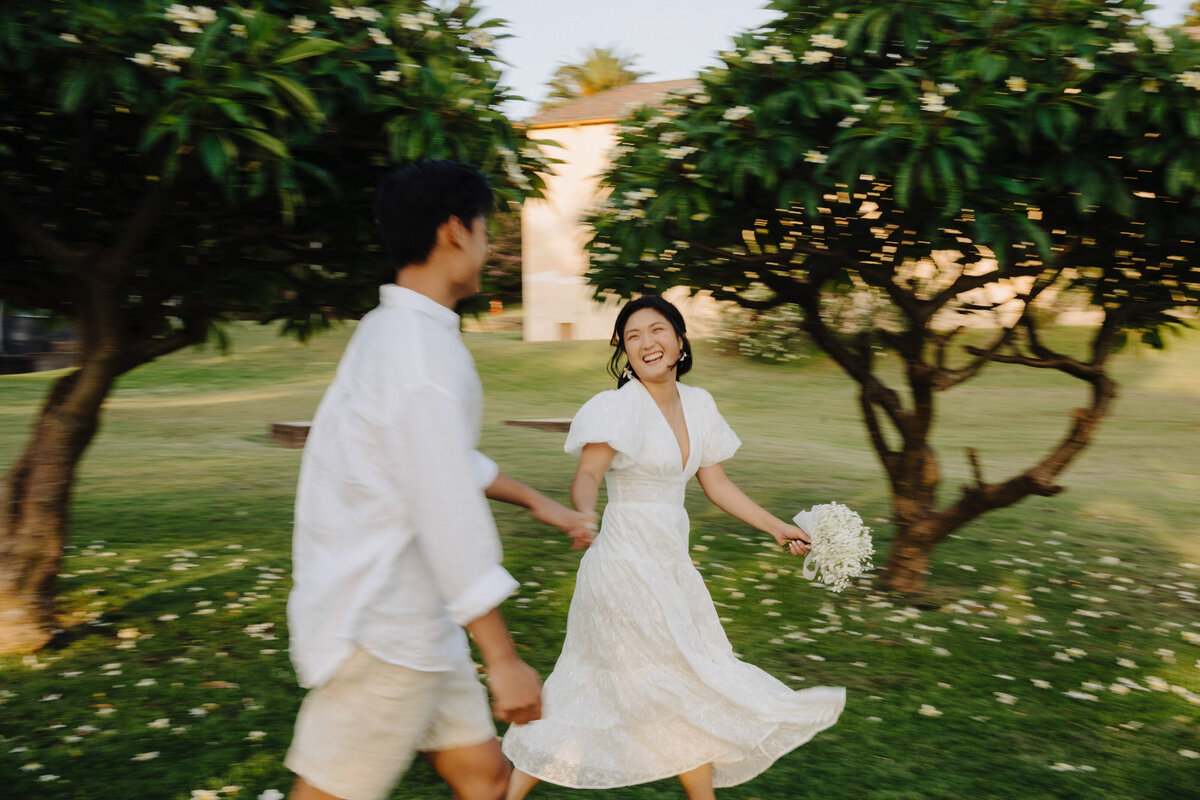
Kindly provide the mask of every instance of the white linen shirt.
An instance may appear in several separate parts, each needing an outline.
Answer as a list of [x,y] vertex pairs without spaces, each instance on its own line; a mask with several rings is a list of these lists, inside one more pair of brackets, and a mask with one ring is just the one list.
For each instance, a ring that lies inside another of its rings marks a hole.
[[321,686],[358,645],[384,661],[423,671],[446,671],[461,660],[468,647],[462,626],[495,608],[519,586],[500,565],[502,547],[483,491],[498,475],[497,465],[476,450],[481,426],[482,390],[473,360],[461,339],[458,314],[423,295],[390,283],[381,287],[381,304],[359,322],[315,415],[303,454],[296,500],[293,548],[293,586],[288,603],[291,657],[303,687]]

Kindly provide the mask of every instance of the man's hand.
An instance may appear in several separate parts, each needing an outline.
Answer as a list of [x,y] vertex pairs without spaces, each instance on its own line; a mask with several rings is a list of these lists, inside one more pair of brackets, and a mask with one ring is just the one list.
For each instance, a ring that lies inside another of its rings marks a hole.
[[498,720],[515,724],[524,724],[541,718],[541,681],[537,671],[515,656],[485,666],[493,701],[492,706],[493,714]]
[[544,498],[544,502],[536,504],[530,508],[532,516],[540,522],[558,528],[568,535],[572,541],[571,549],[582,549],[588,547],[593,541],[598,529],[596,512],[584,512],[576,511],[548,498]]

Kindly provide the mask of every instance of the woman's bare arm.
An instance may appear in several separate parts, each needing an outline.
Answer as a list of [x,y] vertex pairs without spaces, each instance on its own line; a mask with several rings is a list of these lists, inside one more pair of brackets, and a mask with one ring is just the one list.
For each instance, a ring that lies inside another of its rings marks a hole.
[[594,514],[599,492],[600,484],[617,451],[605,442],[595,442],[584,445],[571,488],[571,499],[576,510]]
[[794,555],[801,555],[808,551],[809,535],[798,527],[785,522],[764,509],[750,498],[727,476],[721,463],[701,468],[697,472],[697,477],[707,497],[717,506],[730,515],[772,536],[780,546],[788,545],[788,552]]

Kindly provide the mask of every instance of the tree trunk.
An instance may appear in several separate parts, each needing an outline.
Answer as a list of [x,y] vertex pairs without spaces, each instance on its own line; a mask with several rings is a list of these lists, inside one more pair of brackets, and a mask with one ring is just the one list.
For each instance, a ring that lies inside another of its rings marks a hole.
[[0,654],[30,652],[46,645],[55,627],[55,588],[67,537],[70,501],[78,461],[98,430],[100,406],[111,387],[117,371],[109,364],[85,362],[84,366],[59,380],[49,393],[24,452],[0,484]]
[[896,537],[889,548],[887,561],[883,571],[883,583],[891,590],[911,594],[918,594],[923,591],[929,571],[929,561],[937,540],[923,535],[920,528],[899,526]]

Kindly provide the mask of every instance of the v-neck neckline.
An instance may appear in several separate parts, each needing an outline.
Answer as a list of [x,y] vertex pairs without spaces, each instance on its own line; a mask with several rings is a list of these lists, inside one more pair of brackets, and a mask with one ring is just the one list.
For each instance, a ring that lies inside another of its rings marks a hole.
[[678,437],[662,409],[653,396],[640,380],[633,378],[633,382],[637,383],[647,399],[653,406],[659,418],[663,423],[675,444],[678,452],[681,464],[680,469],[681,473],[685,473],[692,457],[694,446],[691,426],[689,422],[683,391],[680,391],[679,384],[675,384],[680,404],[680,409],[685,429],[685,436],[688,446],[688,451],[685,457]]

